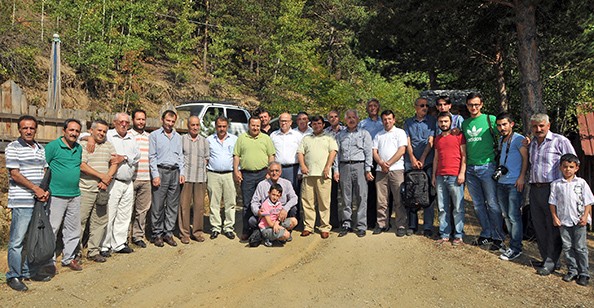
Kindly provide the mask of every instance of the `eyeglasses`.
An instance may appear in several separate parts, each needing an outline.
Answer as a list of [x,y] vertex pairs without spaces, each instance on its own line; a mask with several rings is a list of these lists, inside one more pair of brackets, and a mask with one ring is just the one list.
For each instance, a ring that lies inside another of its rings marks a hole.
[[424,108],[428,106],[429,105],[425,104],[421,104],[416,106],[419,106],[417,107]]
[[482,105],[480,104],[467,104],[467,107],[470,108],[477,108]]

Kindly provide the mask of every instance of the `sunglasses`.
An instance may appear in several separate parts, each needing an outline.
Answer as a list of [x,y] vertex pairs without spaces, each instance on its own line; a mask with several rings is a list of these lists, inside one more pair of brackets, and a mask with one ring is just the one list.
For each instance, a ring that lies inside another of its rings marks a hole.
[[417,107],[424,108],[428,106],[429,105],[425,104],[421,104],[416,106],[419,106]]

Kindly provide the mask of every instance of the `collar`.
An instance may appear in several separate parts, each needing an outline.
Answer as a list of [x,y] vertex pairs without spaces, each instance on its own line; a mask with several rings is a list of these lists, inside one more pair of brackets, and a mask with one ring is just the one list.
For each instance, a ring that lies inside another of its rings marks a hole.
[[[29,147],[33,148],[32,145],[29,144],[20,137],[17,140],[21,146],[25,147]],[[41,148],[40,144],[36,141],[34,139],[34,143],[33,145],[37,148],[35,149],[39,149]]]

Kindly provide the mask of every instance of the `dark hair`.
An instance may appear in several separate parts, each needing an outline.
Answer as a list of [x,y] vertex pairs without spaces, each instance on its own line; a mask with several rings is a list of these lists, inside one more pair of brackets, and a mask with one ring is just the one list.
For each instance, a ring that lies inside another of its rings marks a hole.
[[392,115],[395,119],[395,116],[393,112],[394,111],[387,109],[389,110],[384,110],[381,114],[380,116],[383,117],[383,116],[387,116]]
[[560,164],[562,164],[564,162],[576,163],[579,167],[580,163],[579,158],[574,154],[568,153],[563,155],[562,155],[560,159]]
[[136,109],[132,111],[132,113],[131,111],[132,119],[134,119],[136,114],[139,113],[143,113],[145,116],[146,118],[146,112],[144,110],[140,109]]
[[437,102],[441,100],[443,100],[446,104],[451,105],[452,103],[449,97],[447,96],[440,96],[436,99],[435,104],[437,107]]
[[256,116],[258,116],[259,118],[260,114],[266,113],[269,114],[270,117],[270,112],[266,109],[262,107],[258,107],[255,111],[254,109],[253,115]]
[[215,126],[216,124],[216,122],[220,121],[227,122],[225,123],[229,124],[229,119],[222,115],[220,116],[218,116],[215,121]]
[[499,120],[508,119],[509,123],[514,122],[514,120],[512,114],[507,112],[501,112],[496,116],[496,120]]
[[282,194],[283,190],[282,186],[280,184],[276,183],[272,184],[269,190],[269,193],[273,191],[274,190],[275,190]]
[[35,128],[37,128],[38,124],[38,122],[36,118],[30,115],[23,115],[19,117],[17,121],[17,126],[19,129],[21,128],[20,125],[22,121],[33,121],[35,124]]
[[99,119],[97,119],[93,121],[91,125],[91,128],[95,128],[97,124],[100,124],[108,127],[109,129],[109,125],[105,120]]
[[437,115],[437,119],[438,119],[442,117],[448,117],[452,122],[452,117],[451,113],[447,112],[441,112]]
[[67,129],[68,125],[72,122],[73,122],[77,123],[82,129],[82,125],[81,122],[77,119],[71,118],[69,118],[65,120],[63,127],[64,130]]
[[320,121],[324,122],[324,118],[321,116],[319,115],[315,115],[311,117],[310,121],[312,122],[316,122]]
[[372,98],[368,100],[366,104],[367,107],[370,103],[374,102],[378,104],[379,107],[380,105],[380,103],[378,99],[376,98]]
[[248,123],[251,123],[252,120],[256,120],[261,121],[258,116],[253,116],[249,118]]
[[475,98],[479,98],[482,103],[482,95],[478,92],[471,92],[467,95],[466,100],[467,103],[470,100]]
[[165,119],[166,116],[174,116],[177,120],[177,114],[172,110],[167,110],[163,112],[162,115],[161,119]]
[[309,119],[309,117],[308,113],[304,111],[301,111],[297,113],[297,117],[301,116],[299,115],[304,115],[308,117]]

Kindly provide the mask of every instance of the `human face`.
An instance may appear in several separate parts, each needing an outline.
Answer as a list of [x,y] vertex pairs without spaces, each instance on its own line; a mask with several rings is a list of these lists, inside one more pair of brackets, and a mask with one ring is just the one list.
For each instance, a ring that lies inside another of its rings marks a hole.
[[280,177],[282,173],[282,170],[280,165],[276,164],[273,164],[269,167],[268,172],[270,178],[273,182],[277,182]]
[[565,161],[560,165],[560,169],[565,179],[573,179],[575,175],[579,169],[579,165],[574,162],[569,162]]
[[261,124],[261,122],[259,118],[251,118],[249,122],[249,133],[252,137],[256,137],[260,132]]
[[269,193],[269,197],[272,202],[275,203],[279,201],[282,193],[275,189],[272,189]]
[[337,112],[331,111],[332,112],[328,113],[328,120],[331,126],[333,127],[337,127],[339,124],[339,116]]
[[176,121],[177,117],[178,116],[174,115],[167,114],[162,120],[163,127],[165,131],[165,132],[169,133],[172,131]]
[[263,112],[259,114],[259,118],[261,122],[261,126],[263,127],[267,127],[269,124],[270,120],[270,116],[268,112]]
[[372,101],[367,104],[366,110],[370,118],[376,118],[379,112],[379,105],[377,102],[373,101]]
[[501,135],[501,136],[506,137],[510,135],[513,131],[513,128],[515,124],[515,122],[509,122],[509,119],[505,118],[504,119],[498,120],[496,122],[497,128]]
[[113,122],[117,133],[122,137],[126,135],[130,123],[130,119],[128,115],[119,115],[117,119]]
[[81,128],[81,127],[78,123],[74,122],[69,122],[67,126],[63,131],[63,136],[66,141],[70,144],[74,144],[77,140],[80,134]]
[[311,124],[313,131],[314,134],[317,135],[318,135],[322,133],[324,128],[324,124],[323,120],[319,120],[317,121],[312,121]]
[[451,104],[448,104],[445,100],[441,99],[438,99],[436,102],[436,106],[439,112],[450,112],[451,106]]
[[424,117],[427,115],[428,109],[428,105],[427,100],[422,99],[415,102],[415,109],[417,117]]
[[302,114],[298,116],[296,120],[298,127],[300,131],[305,131],[307,128],[309,120],[307,115],[303,114]]
[[359,121],[358,117],[357,116],[354,112],[348,112],[345,116],[345,120],[347,127],[349,130],[353,130],[356,128]]
[[97,123],[95,127],[90,130],[91,135],[97,143],[101,143],[105,142],[106,138],[106,134],[108,129],[108,126],[101,124]]
[[473,118],[481,115],[481,109],[483,105],[482,100],[478,97],[476,97],[469,100],[468,100],[466,104],[470,114]]
[[445,116],[441,117],[439,117],[437,121],[438,123],[438,125],[441,131],[446,132],[450,130],[451,128],[451,121],[449,117]]
[[279,120],[280,124],[280,128],[281,132],[286,133],[291,129],[292,122],[291,115],[288,113],[284,113],[280,115]]
[[34,140],[37,128],[37,126],[33,120],[22,120],[19,124],[19,128],[18,128],[20,135],[21,139],[23,139],[26,143],[30,144],[34,144]]
[[136,112],[132,121],[133,127],[133,129],[139,132],[140,132],[144,131],[146,124],[146,117],[145,113],[141,112]]
[[216,126],[217,137],[220,139],[224,138],[227,134],[228,127],[228,123],[225,121],[221,120],[217,120],[215,126],[216,124]]
[[382,120],[384,128],[386,131],[390,131],[393,127],[395,122],[394,116],[391,114],[387,115],[383,115],[382,117]]
[[194,138],[199,134],[200,130],[200,122],[198,118],[193,116],[188,119],[188,132],[192,138]]
[[541,141],[545,138],[547,134],[550,129],[550,123],[543,121],[541,122],[531,121],[531,129],[532,133],[535,137]]

